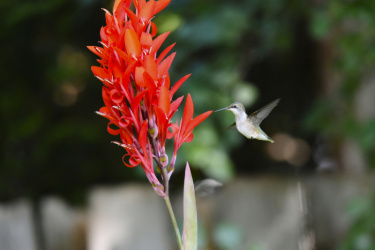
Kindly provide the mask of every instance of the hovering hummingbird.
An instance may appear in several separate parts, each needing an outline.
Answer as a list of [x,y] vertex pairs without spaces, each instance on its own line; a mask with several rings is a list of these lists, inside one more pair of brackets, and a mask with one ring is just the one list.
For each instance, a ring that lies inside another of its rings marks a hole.
[[235,116],[235,124],[238,131],[246,137],[250,139],[256,139],[265,141],[274,142],[267,134],[264,133],[260,127],[261,122],[264,120],[280,101],[280,99],[277,99],[257,111],[256,111],[249,116],[246,113],[244,106],[240,102],[236,102],[225,108],[217,110],[215,112],[224,110],[228,110],[232,111]]

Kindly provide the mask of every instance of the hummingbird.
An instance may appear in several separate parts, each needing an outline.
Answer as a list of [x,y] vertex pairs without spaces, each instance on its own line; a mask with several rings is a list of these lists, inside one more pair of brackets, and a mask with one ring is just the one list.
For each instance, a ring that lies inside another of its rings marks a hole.
[[249,116],[246,113],[244,106],[240,102],[236,102],[225,108],[214,111],[216,112],[224,110],[228,110],[232,111],[235,117],[235,124],[238,131],[246,137],[250,139],[256,139],[265,141],[274,142],[260,127],[261,122],[264,120],[280,101],[280,99],[276,99],[276,100],[272,102],[260,109],[256,111]]

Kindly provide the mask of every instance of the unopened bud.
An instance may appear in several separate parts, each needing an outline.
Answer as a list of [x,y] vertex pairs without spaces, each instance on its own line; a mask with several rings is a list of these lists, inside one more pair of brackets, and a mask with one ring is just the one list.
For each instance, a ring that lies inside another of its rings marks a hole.
[[175,168],[174,167],[173,165],[169,165],[167,171],[169,172],[167,173],[173,172]]
[[164,186],[160,184],[151,183],[153,184],[151,185],[155,188],[157,188],[161,190],[162,191],[164,191]]
[[155,127],[149,129],[149,132],[152,138],[155,139],[158,135],[158,129],[155,125]]
[[161,154],[159,158],[163,168],[165,168],[168,164],[168,156],[165,154]]
[[155,184],[153,183],[152,185],[154,189],[157,194],[163,197],[167,197],[166,196],[164,192],[164,186],[160,184]]
[[163,172],[161,170],[158,164],[156,167],[157,172],[160,174]]

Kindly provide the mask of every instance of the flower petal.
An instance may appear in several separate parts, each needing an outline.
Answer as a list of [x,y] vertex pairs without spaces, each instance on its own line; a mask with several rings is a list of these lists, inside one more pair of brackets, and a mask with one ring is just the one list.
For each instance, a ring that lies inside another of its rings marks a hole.
[[155,57],[156,57],[156,54],[159,49],[169,34],[171,32],[167,32],[165,33],[164,33],[155,38],[152,45],[152,50],[153,52],[152,56]]
[[140,43],[137,35],[135,31],[131,29],[127,29],[125,32],[125,44],[126,50],[128,55],[134,55],[137,57],[140,55],[141,49]]
[[158,77],[160,78],[167,74],[168,71],[173,61],[176,54],[177,53],[173,53],[169,56],[159,64],[158,69]]
[[159,64],[170,51],[175,45],[177,43],[174,43],[169,46],[159,55],[156,63]]
[[147,144],[147,140],[148,124],[148,120],[145,120],[142,125],[141,129],[139,133],[138,140],[139,138],[139,143],[143,150],[145,155],[147,155],[146,144]]
[[146,70],[142,67],[136,67],[135,70],[135,81],[137,85],[141,87],[145,87],[146,86],[144,82],[143,75],[143,74],[145,71]]
[[204,113],[199,115],[196,117],[191,121],[189,123],[186,129],[186,131],[191,131],[198,125],[206,119],[213,111],[208,111]]
[[181,129],[182,133],[185,133],[187,125],[188,125],[191,120],[193,116],[194,110],[194,108],[191,96],[192,95],[188,94],[186,99],[184,111],[181,125]]
[[191,74],[189,74],[183,77],[178,81],[177,81],[171,89],[170,92],[171,95],[173,96],[175,93],[187,79],[188,78],[189,78]]
[[174,114],[178,109],[178,108],[180,105],[182,101],[184,96],[182,96],[176,99],[176,100],[172,102],[170,106],[170,111],[169,116],[171,119]]
[[107,126],[107,130],[110,134],[115,135],[116,135],[120,134],[121,130],[120,128],[116,129],[113,129],[109,126],[113,124],[117,126],[114,122],[109,122]]
[[141,21],[144,21],[146,24],[154,14],[155,2],[154,0],[150,0],[142,7],[140,6],[141,9],[140,10],[139,17],[145,19]]
[[104,79],[108,79],[108,74],[106,70],[101,67],[96,66],[92,66],[91,69],[94,75],[104,80]]
[[163,110],[165,114],[169,114],[171,102],[170,104],[170,98],[168,89],[164,86],[162,86],[160,91],[159,102],[159,107]]
[[144,67],[145,69],[155,81],[156,80],[158,79],[158,69],[157,65],[155,61],[152,57],[151,55],[148,55],[145,60]]
[[154,11],[154,15],[159,12],[163,9],[169,4],[171,0],[159,0],[158,2],[157,0]]
[[149,48],[152,46],[152,38],[151,34],[143,32],[141,36],[140,43],[142,47]]

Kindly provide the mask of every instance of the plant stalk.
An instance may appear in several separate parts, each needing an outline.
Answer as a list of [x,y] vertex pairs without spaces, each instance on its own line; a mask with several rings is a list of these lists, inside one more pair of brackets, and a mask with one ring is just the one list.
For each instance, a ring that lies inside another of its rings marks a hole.
[[174,228],[178,243],[179,247],[180,250],[183,250],[183,246],[181,236],[176,220],[172,207],[170,201],[169,196],[165,196],[167,197],[164,197],[165,202],[167,206],[169,214],[171,218],[172,222]]

